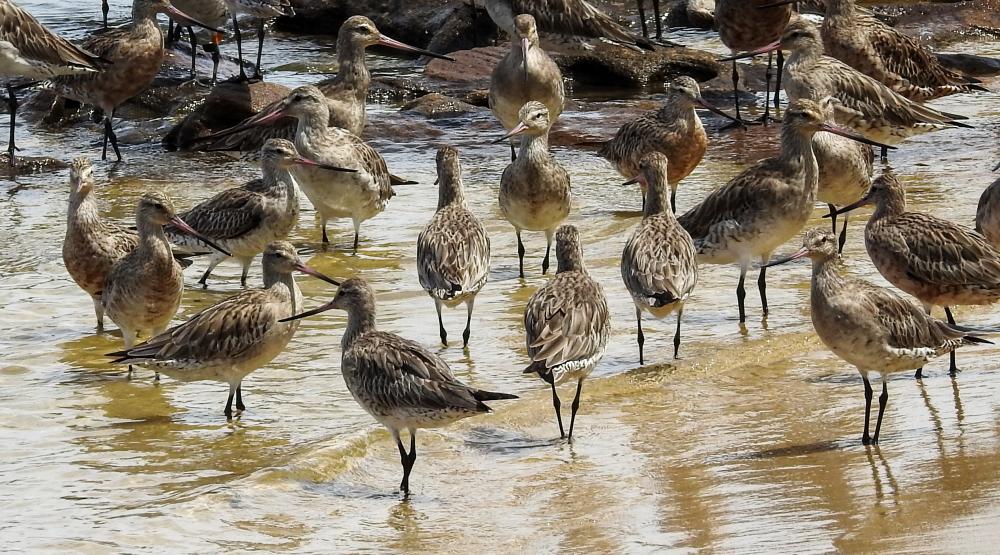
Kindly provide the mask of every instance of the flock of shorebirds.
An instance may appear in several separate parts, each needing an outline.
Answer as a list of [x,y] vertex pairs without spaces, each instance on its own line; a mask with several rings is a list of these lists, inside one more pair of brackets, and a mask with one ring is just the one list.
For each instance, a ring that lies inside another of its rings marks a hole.
[[[983,194],[975,230],[906,209],[904,185],[887,168],[873,181],[874,145],[886,151],[912,135],[964,124],[964,117],[924,106],[927,99],[986,90],[974,79],[941,66],[930,52],[847,0],[825,0],[827,15],[821,28],[795,13],[787,0],[718,0],[716,18],[722,41],[740,57],[769,53],[778,52],[779,84],[773,95],[776,115],[780,89],[786,94],[778,155],[755,163],[677,217],[674,192],[704,156],[709,141],[696,110],[704,107],[742,125],[752,124],[708,105],[691,77],[668,82],[664,107],[626,123],[598,152],[643,193],[643,217],[625,244],[621,260],[621,277],[635,304],[639,361],[645,363],[643,312],[659,319],[677,313],[673,355],[679,354],[682,312],[698,281],[699,265],[739,263],[738,305],[740,322],[746,321],[744,280],[753,260],[760,260],[758,287],[766,315],[766,269],[804,256],[812,259],[811,314],[817,334],[834,353],[858,368],[864,380],[866,403],[863,444],[877,443],[887,398],[886,377],[894,371],[918,370],[933,357],[948,353],[955,373],[954,349],[985,341],[954,321],[951,306],[992,303],[1000,298],[1000,180]],[[181,213],[164,194],[147,192],[137,206],[135,231],[102,219],[95,200],[93,170],[87,157],[74,160],[70,173],[70,201],[63,256],[68,273],[93,299],[99,330],[105,314],[123,331],[124,349],[111,355],[117,365],[142,365],[181,381],[216,380],[230,384],[225,416],[244,411],[241,380],[283,352],[303,318],[334,308],[348,312],[340,368],[354,399],[390,431],[399,448],[405,493],[416,456],[415,429],[440,426],[490,410],[485,402],[516,397],[461,384],[438,354],[419,344],[376,328],[376,293],[362,277],[337,281],[306,266],[286,238],[298,222],[301,189],[321,217],[323,243],[329,218],[352,218],[356,252],[362,223],[382,212],[403,179],[392,174],[378,152],[359,137],[366,126],[365,100],[370,81],[364,49],[377,44],[449,59],[387,38],[365,17],[353,16],[341,26],[337,40],[338,76],[321,87],[303,86],[234,127],[194,140],[186,149],[242,151],[259,157],[263,178],[220,193]],[[553,239],[557,272],[529,300],[523,313],[528,367],[550,386],[561,436],[572,438],[583,382],[602,358],[610,335],[609,309],[601,285],[589,276],[577,228],[564,224],[572,208],[571,175],[549,151],[548,132],[564,110],[563,78],[544,47],[547,40],[605,40],[633,49],[664,48],[659,20],[655,40],[635,35],[583,0],[486,0],[488,14],[511,38],[510,49],[493,71],[488,102],[506,133],[494,142],[510,141],[511,159],[501,178],[498,204],[517,235],[520,277],[524,277],[523,231],[545,232],[547,245],[541,273],[547,273]],[[180,28],[196,25],[215,30],[232,15],[239,45],[237,14],[249,14],[261,22],[292,10],[286,0],[134,0],[132,22],[75,45],[57,36],[8,0],[0,0],[0,73],[52,81],[59,95],[101,108],[105,118],[105,140],[121,158],[111,122],[116,107],[149,85],[163,60],[163,39],[155,14],[167,13]],[[483,224],[466,206],[459,152],[445,146],[437,152],[438,209],[416,240],[418,281],[435,303],[442,345],[448,343],[441,307],[467,307],[463,346],[469,345],[474,301],[490,276],[490,241]],[[244,287],[252,260],[262,252],[264,288],[244,290],[168,330],[185,288],[181,269],[193,255],[211,255],[200,284],[205,285],[217,264],[231,257],[241,262]],[[865,229],[866,249],[882,276],[922,304],[847,274],[840,262],[848,212],[868,203],[877,206]],[[828,204],[834,232],[806,231],[802,249],[789,257],[771,261],[772,252],[802,232],[818,200]],[[339,287],[333,301],[308,311],[293,276],[300,271]],[[568,432],[564,431],[556,385],[576,382]],[[875,434],[869,434],[872,370],[882,377]],[[15,88],[8,87],[12,111],[9,156],[14,157]],[[944,306],[947,323],[929,316],[932,306]],[[399,434],[409,431],[409,450]],[[845,219],[837,237],[837,215]]]

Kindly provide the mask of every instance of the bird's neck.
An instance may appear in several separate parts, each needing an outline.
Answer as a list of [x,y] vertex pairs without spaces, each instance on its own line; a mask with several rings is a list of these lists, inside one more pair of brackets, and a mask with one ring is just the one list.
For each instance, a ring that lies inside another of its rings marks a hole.
[[828,0],[826,3],[826,17],[848,17],[853,14],[855,6],[854,0]]
[[298,116],[297,135],[313,137],[325,135],[329,124],[329,109],[325,106],[320,106],[302,113]]
[[265,289],[281,288],[289,296],[292,306],[291,314],[296,314],[302,310],[301,303],[302,296],[293,274],[284,272],[278,272],[271,268],[265,266],[263,270],[263,281]]
[[812,135],[793,128],[789,126],[783,126],[781,134],[781,151],[780,158],[783,164],[795,174],[803,179],[804,186],[814,195],[818,184],[818,167],[812,144]]
[[345,39],[338,41],[337,54],[339,68],[336,76],[331,82],[331,89],[343,91],[350,91],[359,100],[364,100],[370,85],[371,76],[366,64],[366,51],[364,46],[357,46]]
[[97,226],[101,223],[98,207],[96,201],[89,195],[78,195],[70,200],[68,212],[68,221],[69,227],[80,226],[85,228],[89,228]]
[[549,156],[548,141],[548,131],[537,135],[529,135],[524,137],[522,143],[516,162],[523,159],[527,162],[535,162],[543,160]]
[[666,191],[665,185],[655,186],[650,185],[647,189],[647,195],[643,210],[644,219],[650,217],[660,214],[666,214],[673,218],[673,214],[669,202],[669,197]]
[[812,266],[811,295],[813,299],[824,298],[833,292],[843,290],[844,285],[847,280],[846,274],[847,270],[840,256],[837,255],[832,257],[813,259]]
[[572,248],[557,249],[557,273],[576,271],[582,272],[586,271],[583,258],[582,250],[578,245]]
[[144,251],[146,257],[155,256],[163,258],[172,258],[172,251],[171,246],[166,236],[162,225],[152,222],[140,219],[137,223],[139,242],[137,249]]
[[265,161],[262,165],[262,178],[264,187],[261,192],[265,195],[272,197],[291,196],[295,196],[295,182],[288,167],[284,167],[279,163],[275,161]]
[[155,9],[146,2],[134,2],[132,9],[132,25],[136,27],[149,25],[151,24],[159,30],[156,19],[157,13]]
[[898,195],[891,195],[878,200],[876,208],[871,218],[872,222],[886,218],[895,217],[905,213],[906,209],[906,202],[905,198]]
[[694,106],[686,103],[669,100],[656,112],[656,118],[661,121],[671,123],[681,120],[691,120],[696,118],[697,116]]
[[375,317],[375,310],[373,306],[365,306],[363,307],[352,307],[348,312],[348,321],[342,341],[342,348],[345,352],[353,342],[360,336],[365,333],[371,332],[376,330]]
[[439,210],[453,204],[465,205],[465,199],[463,185],[460,179],[450,179],[439,184],[439,198],[437,208]]

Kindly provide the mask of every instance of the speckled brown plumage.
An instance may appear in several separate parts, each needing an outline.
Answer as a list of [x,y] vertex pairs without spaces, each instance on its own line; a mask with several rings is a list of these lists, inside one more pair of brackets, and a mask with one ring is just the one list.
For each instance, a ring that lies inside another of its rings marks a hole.
[[104,64],[99,56],[79,47],[57,35],[40,23],[29,13],[8,0],[0,0],[0,74],[21,76],[31,79],[47,79],[58,75],[79,74],[96,72]]
[[541,47],[534,20],[531,15],[521,14],[514,19],[515,34],[511,35],[511,48],[494,69],[491,75],[489,94],[489,106],[503,127],[508,130],[512,129],[520,122],[519,111],[528,101],[537,101],[545,104],[548,109],[550,121],[554,123],[564,109],[564,85],[560,69]]
[[618,45],[634,49],[653,49],[653,45],[649,40],[634,34],[616,21],[585,0],[485,0],[485,7],[495,24],[512,36],[514,35],[514,18],[520,14],[528,14],[534,17],[541,32],[545,35],[550,35],[562,42],[568,40],[585,41],[593,39],[605,40]]
[[996,248],[1000,249],[1000,177],[985,189],[980,198],[978,203],[975,222],[975,230],[980,233]]

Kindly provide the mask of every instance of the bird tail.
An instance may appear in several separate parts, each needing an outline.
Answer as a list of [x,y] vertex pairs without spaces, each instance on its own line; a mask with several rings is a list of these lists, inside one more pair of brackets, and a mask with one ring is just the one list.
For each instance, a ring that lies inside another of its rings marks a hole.
[[993,342],[983,338],[977,336],[971,335],[967,335],[963,337],[963,342],[966,344],[994,344]]
[[473,395],[476,400],[481,402],[499,400],[505,400],[518,399],[518,395],[480,390],[473,391]]
[[407,185],[414,185],[418,184],[418,182],[394,175],[390,173],[390,183],[392,186]]

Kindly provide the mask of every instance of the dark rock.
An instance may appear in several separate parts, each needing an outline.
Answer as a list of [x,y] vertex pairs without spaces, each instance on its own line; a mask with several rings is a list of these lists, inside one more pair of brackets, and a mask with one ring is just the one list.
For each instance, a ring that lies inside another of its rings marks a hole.
[[437,93],[431,93],[418,98],[405,104],[401,109],[402,112],[408,112],[418,114],[428,118],[434,119],[458,117],[474,112],[481,111],[485,109],[464,102],[460,100]]
[[1000,75],[1000,58],[992,58],[968,54],[952,54],[938,53],[936,55],[943,65],[958,71],[966,75],[977,76],[991,76]]
[[564,71],[580,83],[604,86],[642,86],[652,81],[664,81],[680,75],[689,75],[699,81],[706,81],[719,75],[722,68],[711,54],[704,51],[686,48],[659,48],[652,52],[640,52],[607,44],[600,44],[591,51],[578,54],[555,55],[554,59]]
[[232,126],[258,112],[265,106],[286,96],[290,90],[286,87],[272,82],[262,81],[247,84],[229,81],[220,83],[214,87],[202,103],[170,130],[163,140],[166,150],[175,150],[183,148],[195,139]]

